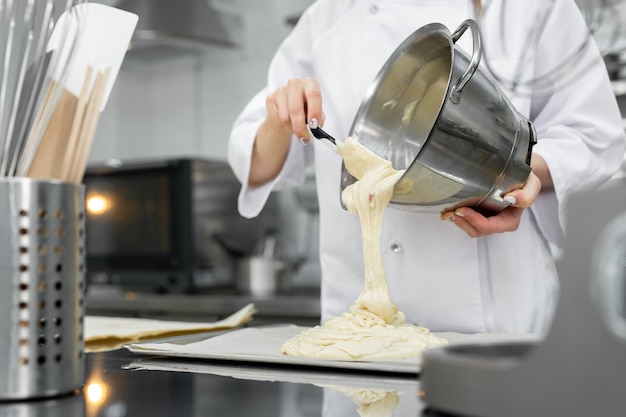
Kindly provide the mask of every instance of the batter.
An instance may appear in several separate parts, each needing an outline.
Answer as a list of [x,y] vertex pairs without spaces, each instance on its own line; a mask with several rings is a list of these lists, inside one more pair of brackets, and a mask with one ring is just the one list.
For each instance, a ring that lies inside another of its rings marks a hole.
[[384,209],[389,204],[396,184],[404,172],[393,169],[390,162],[381,158],[352,138],[348,138],[345,143],[337,141],[336,152],[342,155],[347,169],[358,181],[343,190],[342,199],[351,215],[358,211],[362,230],[362,241],[364,254],[365,286],[359,297],[346,313],[327,321],[322,325],[308,329],[289,340],[283,345],[282,352],[289,355],[330,360],[356,360],[397,359],[419,357],[425,348],[447,344],[446,340],[435,336],[426,328],[406,323],[404,314],[397,309],[389,294],[380,246],[380,238]]
[[400,401],[400,394],[395,391],[390,391],[370,389],[341,387],[326,387],[343,393],[354,401],[358,406],[357,411],[360,417],[393,417],[394,412]]

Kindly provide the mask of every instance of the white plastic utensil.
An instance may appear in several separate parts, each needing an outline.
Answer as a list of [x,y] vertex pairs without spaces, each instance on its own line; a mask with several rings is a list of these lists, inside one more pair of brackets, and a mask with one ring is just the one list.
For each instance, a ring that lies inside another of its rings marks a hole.
[[[87,48],[94,47],[98,52],[94,64],[95,71],[102,73],[109,70],[108,80],[104,88],[102,100],[101,112],[105,107],[125,56],[130,44],[131,39],[138,21],[138,15],[123,10],[95,3],[87,3],[76,7],[84,10],[88,17],[83,37],[85,45],[80,47],[81,54]],[[75,93],[81,89],[82,81],[81,77],[71,78],[66,86],[71,91]]]
[[60,100],[53,105],[53,113],[43,126],[40,141],[33,140],[35,147],[31,161],[24,157],[20,172],[30,177],[43,178],[57,178],[62,180],[80,182],[99,116],[106,103],[131,39],[138,19],[137,15],[104,5],[85,3],[74,6],[65,17],[70,27],[70,31],[77,31],[77,40],[70,56],[67,68],[54,68],[51,74],[51,87],[58,86],[61,91]]
[[[86,108],[81,130],[77,137],[78,142],[67,147],[63,160],[62,178],[69,181],[81,182],[99,119],[100,114],[105,107],[129,45],[139,17],[132,13],[99,4],[84,4],[90,17],[88,21],[89,26],[85,32],[85,38],[88,43],[98,45],[98,53],[93,64],[95,74],[93,91]],[[91,17],[96,17],[92,21]]]

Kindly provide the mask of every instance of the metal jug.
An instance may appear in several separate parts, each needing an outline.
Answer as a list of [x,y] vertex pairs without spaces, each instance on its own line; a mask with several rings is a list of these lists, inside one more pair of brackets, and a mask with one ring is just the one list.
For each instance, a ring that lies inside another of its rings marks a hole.
[[[419,207],[441,211],[469,205],[486,214],[494,213],[508,207],[502,198],[506,193],[523,186],[532,170],[529,165],[532,146],[537,141],[533,124],[517,111],[491,77],[478,68],[482,54],[481,39],[477,23],[469,18],[452,35],[445,26],[435,23],[420,28],[407,38],[394,52],[382,67],[363,100],[353,123],[350,134],[375,153],[391,161],[395,169],[407,169],[396,185],[391,201],[392,205],[410,208]],[[471,59],[455,44],[468,27],[472,31],[473,51]],[[343,165],[341,176],[341,191],[355,181]]]
[[0,179],[0,273],[0,375],[0,402],[59,396],[75,392],[84,385],[84,338],[85,253],[84,190],[80,184],[17,177]]

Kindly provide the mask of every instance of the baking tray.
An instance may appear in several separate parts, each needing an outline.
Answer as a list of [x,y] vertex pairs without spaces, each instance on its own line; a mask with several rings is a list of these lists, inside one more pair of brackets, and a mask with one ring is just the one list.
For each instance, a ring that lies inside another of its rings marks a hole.
[[322,387],[355,387],[365,389],[396,391],[400,392],[417,391],[419,384],[415,374],[407,373],[354,372],[346,369],[322,367],[278,366],[272,363],[222,361],[198,360],[187,358],[141,357],[124,366],[124,369],[132,371],[163,371],[202,374],[208,374],[246,380],[295,383],[300,384],[310,384]]
[[[307,367],[373,372],[395,373],[413,375],[418,375],[421,367],[421,358],[393,360],[356,361],[325,360],[296,357],[284,355],[281,351],[283,343],[307,327],[287,324],[258,327],[249,327],[225,332],[191,335],[159,340],[123,345],[127,349],[135,354],[177,358],[187,358],[269,364],[284,366]],[[451,344],[470,344],[527,340],[537,341],[541,336],[524,334],[519,335],[442,333],[434,334],[444,338]]]

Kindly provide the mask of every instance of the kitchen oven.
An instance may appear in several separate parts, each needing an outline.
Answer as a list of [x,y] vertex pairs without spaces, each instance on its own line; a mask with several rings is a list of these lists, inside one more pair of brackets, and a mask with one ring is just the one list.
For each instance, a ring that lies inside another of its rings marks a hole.
[[277,203],[273,195],[259,216],[253,219],[245,219],[237,213],[237,200],[240,184],[225,161],[183,158],[152,161],[130,162],[89,167],[84,177],[86,204],[86,249],[88,284],[114,285],[139,290],[166,292],[198,292],[217,288],[234,286],[235,277],[233,252],[244,254],[252,251],[254,245],[266,232],[277,228]]

